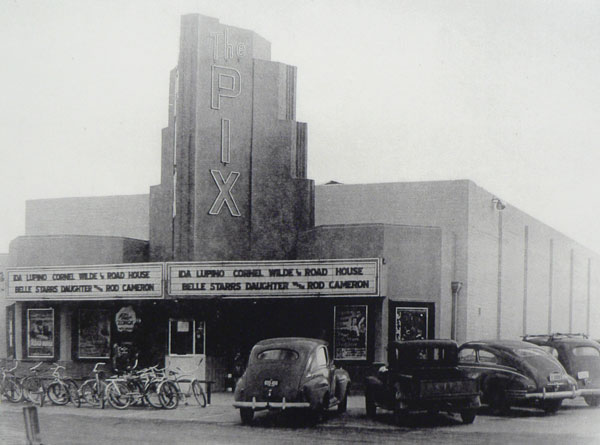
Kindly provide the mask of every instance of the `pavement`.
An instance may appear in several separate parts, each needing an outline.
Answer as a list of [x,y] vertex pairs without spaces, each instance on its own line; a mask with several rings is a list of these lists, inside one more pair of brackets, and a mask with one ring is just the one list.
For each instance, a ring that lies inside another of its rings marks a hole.
[[[108,406],[104,409],[83,404],[78,408],[70,404],[66,406],[56,406],[49,404],[38,408],[40,420],[45,416],[60,415],[97,417],[112,417],[122,419],[152,419],[164,421],[181,421],[229,423],[234,422],[239,422],[239,414],[237,409],[233,407],[233,392],[219,392],[211,394],[211,404],[204,408],[198,406],[193,398],[188,404],[180,403],[177,408],[172,410],[156,409],[147,406],[139,407],[134,406],[123,410],[118,410]],[[3,400],[0,404],[0,413],[21,411],[26,404],[22,403],[14,404]],[[364,408],[364,396],[355,395],[348,398],[348,409],[357,408]]]

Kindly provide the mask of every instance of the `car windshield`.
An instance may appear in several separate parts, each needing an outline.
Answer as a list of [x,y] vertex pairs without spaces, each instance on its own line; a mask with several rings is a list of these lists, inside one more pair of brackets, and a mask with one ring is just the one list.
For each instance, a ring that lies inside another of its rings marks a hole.
[[404,349],[396,349],[396,360],[401,363],[404,362],[409,362],[415,364],[426,362],[442,363],[446,364],[455,362],[457,357],[456,350],[442,347],[418,347],[416,348],[412,347]]
[[260,352],[257,356],[257,360],[262,361],[294,361],[298,359],[299,355],[297,352],[289,349],[270,349]]

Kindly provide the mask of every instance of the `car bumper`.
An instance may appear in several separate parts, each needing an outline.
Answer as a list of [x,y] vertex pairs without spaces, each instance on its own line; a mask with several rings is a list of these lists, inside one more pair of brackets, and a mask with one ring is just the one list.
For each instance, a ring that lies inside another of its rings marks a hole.
[[254,410],[275,409],[279,409],[283,410],[287,409],[310,408],[310,402],[292,402],[286,401],[284,397],[281,402],[273,401],[257,401],[254,396],[251,401],[235,401],[232,405],[236,408],[251,408]]
[[579,395],[584,396],[588,396],[593,395],[595,396],[600,395],[600,388],[582,388],[578,390]]
[[524,391],[507,391],[507,395],[510,399],[523,400],[545,400],[575,398],[581,395],[579,390],[573,388],[572,390],[551,392],[543,390],[542,392],[528,393]]

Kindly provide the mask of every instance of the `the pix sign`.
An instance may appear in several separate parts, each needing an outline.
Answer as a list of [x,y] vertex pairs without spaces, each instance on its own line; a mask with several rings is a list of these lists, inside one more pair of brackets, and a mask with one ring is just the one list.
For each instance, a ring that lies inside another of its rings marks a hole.
[[133,264],[82,266],[21,268],[7,269],[7,298],[15,300],[91,300],[114,299],[136,299],[163,298],[163,263],[140,263]]
[[292,296],[308,297],[315,296],[379,296],[379,259],[348,259],[346,260],[229,262],[207,263],[167,263],[168,291],[169,296],[184,296],[265,297]]

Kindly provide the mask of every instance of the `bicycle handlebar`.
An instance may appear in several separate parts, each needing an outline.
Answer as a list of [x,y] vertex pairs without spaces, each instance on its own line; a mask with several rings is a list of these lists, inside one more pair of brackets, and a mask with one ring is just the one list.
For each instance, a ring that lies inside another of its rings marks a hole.
[[18,361],[13,368],[7,370],[7,372],[12,372],[17,369],[18,365]]
[[39,362],[38,364],[30,368],[28,368],[32,371],[38,370],[36,369],[39,368],[43,363],[44,362]]
[[97,369],[101,366],[103,366],[107,364],[103,362],[97,362],[94,367],[92,372],[96,373],[99,372],[101,372]]

